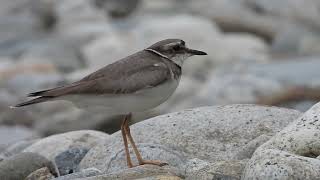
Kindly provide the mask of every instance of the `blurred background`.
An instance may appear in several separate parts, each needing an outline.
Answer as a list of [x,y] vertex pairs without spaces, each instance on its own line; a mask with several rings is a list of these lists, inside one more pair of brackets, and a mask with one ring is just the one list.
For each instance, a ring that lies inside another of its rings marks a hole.
[[135,122],[154,116],[188,108],[211,105],[221,105],[239,103],[249,103],[280,106],[304,111],[317,102],[320,98],[320,0],[196,0],[44,0],[1,0],[0,11],[0,144],[14,143],[19,140],[36,138],[79,129],[96,129],[111,133],[119,129],[121,116],[111,117],[104,113],[98,114],[91,114],[74,108],[70,103],[62,102],[45,103],[19,109],[10,109],[9,106],[25,100],[28,93],[76,81],[99,68],[137,51],[165,38],[182,38],[190,47],[208,52],[208,56],[190,58],[184,65],[183,76],[178,90],[166,103],[151,111],[133,115]]

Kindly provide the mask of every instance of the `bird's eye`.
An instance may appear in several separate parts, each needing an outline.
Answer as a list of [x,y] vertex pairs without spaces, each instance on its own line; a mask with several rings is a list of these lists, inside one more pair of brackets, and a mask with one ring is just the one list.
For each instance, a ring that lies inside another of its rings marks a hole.
[[181,50],[181,46],[179,45],[177,45],[173,47],[173,50],[177,51]]

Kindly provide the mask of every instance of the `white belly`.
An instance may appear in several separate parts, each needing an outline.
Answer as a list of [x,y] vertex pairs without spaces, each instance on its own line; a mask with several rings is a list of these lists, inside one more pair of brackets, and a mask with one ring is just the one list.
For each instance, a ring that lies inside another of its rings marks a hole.
[[63,100],[71,101],[74,105],[82,109],[85,109],[90,111],[101,112],[106,112],[114,114],[123,114],[133,112],[138,112],[147,110],[155,107],[161,104],[169,98],[173,93],[178,86],[179,80],[172,80],[153,88],[149,88],[142,90],[136,92],[132,94],[103,95],[96,95],[98,96],[88,95],[83,96],[77,95],[71,95],[63,97]]

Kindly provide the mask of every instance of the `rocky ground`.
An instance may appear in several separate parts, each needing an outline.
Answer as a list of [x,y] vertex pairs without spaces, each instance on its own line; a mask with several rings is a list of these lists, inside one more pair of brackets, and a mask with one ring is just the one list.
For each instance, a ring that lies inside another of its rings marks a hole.
[[[320,179],[318,127],[320,91],[320,19],[320,2],[316,0],[240,0],[236,1],[220,0],[67,0],[60,1],[39,0],[0,0],[0,179],[65,179],[156,179]],[[170,164],[164,167],[144,166],[127,169],[119,130],[122,115],[113,116],[103,113],[94,114],[74,108],[71,104],[64,102],[54,102],[17,109],[10,109],[9,106],[25,100],[28,93],[72,82],[103,66],[142,49],[157,41],[167,38],[182,38],[190,47],[208,52],[208,56],[194,57],[185,63],[180,85],[175,93],[166,103],[148,112],[134,114],[132,132],[145,158],[165,160]]]

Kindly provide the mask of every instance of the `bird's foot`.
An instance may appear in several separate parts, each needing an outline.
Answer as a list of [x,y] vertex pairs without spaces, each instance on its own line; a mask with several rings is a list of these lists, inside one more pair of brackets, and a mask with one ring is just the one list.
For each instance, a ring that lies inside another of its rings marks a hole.
[[154,165],[162,167],[163,166],[168,165],[168,163],[156,160],[143,160],[138,163],[140,164],[136,166],[146,165],[147,164]]

